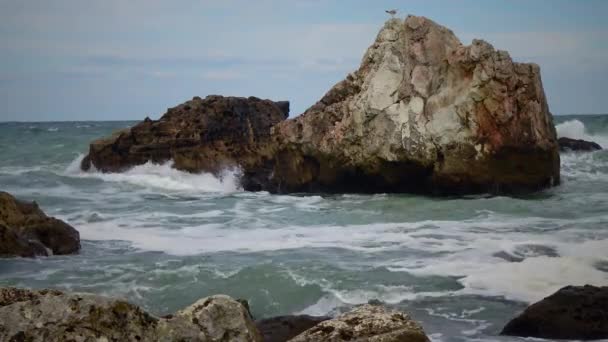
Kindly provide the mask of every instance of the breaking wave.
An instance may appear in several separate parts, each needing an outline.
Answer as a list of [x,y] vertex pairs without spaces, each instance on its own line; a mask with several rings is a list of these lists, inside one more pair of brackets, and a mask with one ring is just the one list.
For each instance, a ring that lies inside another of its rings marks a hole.
[[239,170],[226,170],[218,176],[208,173],[202,173],[196,174],[181,171],[173,168],[172,160],[162,164],[156,164],[151,162],[141,165],[136,166],[124,172],[118,173],[104,173],[94,170],[85,172],[80,169],[80,164],[85,155],[79,155],[65,170],[66,175],[73,177],[101,179],[106,182],[123,183],[143,188],[163,190],[174,192],[186,192],[190,193],[213,192],[227,193],[239,191],[240,189],[238,178]]
[[597,143],[604,148],[608,148],[608,136],[596,134],[589,133],[583,122],[574,118],[573,120],[569,120],[559,124],[556,127],[558,137],[565,137],[573,139],[580,139],[588,141],[592,141]]

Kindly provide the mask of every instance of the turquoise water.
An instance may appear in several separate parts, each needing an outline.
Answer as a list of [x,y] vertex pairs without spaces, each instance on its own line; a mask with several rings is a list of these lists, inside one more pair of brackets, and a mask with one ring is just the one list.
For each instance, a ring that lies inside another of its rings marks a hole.
[[[562,186],[521,198],[474,196],[459,198],[436,198],[408,195],[333,195],[315,194],[277,195],[240,192],[233,173],[228,171],[221,177],[188,174],[174,170],[168,165],[143,165],[121,174],[82,173],[77,166],[90,141],[134,122],[64,122],[60,123],[0,123],[0,188],[26,200],[36,200],[47,213],[69,222],[81,232],[83,250],[80,255],[29,259],[0,259],[0,286],[47,287],[124,297],[159,315],[173,312],[208,294],[224,293],[249,300],[256,318],[295,313],[321,314],[336,313],[375,298],[406,312],[419,319],[434,341],[517,341],[496,336],[507,321],[527,305],[568,284],[608,285],[608,151],[583,154],[562,154]],[[591,139],[608,148],[608,116],[556,117],[559,135]]]

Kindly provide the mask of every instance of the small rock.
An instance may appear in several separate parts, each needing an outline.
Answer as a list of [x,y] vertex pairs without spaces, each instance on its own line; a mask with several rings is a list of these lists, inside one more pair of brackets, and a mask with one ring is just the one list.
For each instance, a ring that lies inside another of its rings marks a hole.
[[77,253],[80,249],[80,237],[78,231],[63,221],[45,215],[35,202],[28,203],[17,200],[11,195],[5,192],[0,192],[0,256],[10,256],[33,257],[39,255],[45,256],[53,254],[60,255]]
[[608,287],[598,287],[588,285],[584,286],[566,286],[554,294],[530,306],[520,315],[509,322],[504,328],[500,335],[543,338],[548,339],[578,339],[587,340],[608,338]]
[[558,138],[558,140],[560,151],[587,151],[585,152],[600,150],[603,148],[600,145],[594,142],[582,140],[583,139],[573,139],[565,137]]
[[324,321],[299,335],[288,341],[295,342],[310,342],[325,341],[329,342],[348,341],[393,342],[430,342],[429,338],[427,337],[419,323],[415,322],[407,315],[396,311],[392,311],[380,306],[370,305],[366,304],[358,307],[353,310],[334,319]]

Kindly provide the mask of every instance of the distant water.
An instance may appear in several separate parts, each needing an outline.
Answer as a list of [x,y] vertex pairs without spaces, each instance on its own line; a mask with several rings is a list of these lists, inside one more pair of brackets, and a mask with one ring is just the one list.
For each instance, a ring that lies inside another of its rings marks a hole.
[[[79,256],[0,260],[0,286],[49,287],[124,297],[158,314],[173,312],[208,294],[224,293],[249,300],[256,318],[293,313],[332,314],[375,298],[407,312],[422,322],[434,341],[512,341],[496,336],[504,324],[530,302],[538,300],[567,284],[608,285],[608,150],[586,154],[562,154],[562,186],[522,198],[475,196],[460,198],[433,198],[409,195],[272,195],[265,192],[249,193],[241,191],[230,171],[220,178],[179,172],[166,165],[145,164],[122,174],[83,173],[77,167],[90,141],[135,123],[131,122],[68,122],[60,123],[0,123],[0,188],[24,199],[36,200],[46,212],[67,221],[81,231],[83,250]],[[592,140],[608,148],[608,116],[556,117],[558,134]]]

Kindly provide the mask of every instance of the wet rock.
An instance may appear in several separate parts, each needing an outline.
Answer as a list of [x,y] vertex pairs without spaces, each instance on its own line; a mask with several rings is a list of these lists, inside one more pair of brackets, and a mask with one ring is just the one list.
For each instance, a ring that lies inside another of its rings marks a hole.
[[389,310],[381,306],[376,306],[367,304],[356,308],[345,314],[341,315],[334,319],[324,321],[290,340],[291,342],[336,341],[359,341],[382,342],[426,342],[430,341],[419,324],[403,313]]
[[154,341],[263,341],[243,306],[229,297],[221,295],[209,297],[200,300],[169,318],[159,318],[147,313],[140,308],[125,301],[88,294],[65,294],[59,291],[50,290],[34,291],[10,288],[0,288],[0,340],[5,341]]
[[63,221],[45,215],[35,202],[29,203],[17,200],[11,195],[5,192],[0,192],[0,256],[10,256],[33,257],[39,255],[56,255],[77,253],[80,249],[80,239],[78,231]]
[[572,286],[564,287],[554,294],[530,306],[520,315],[509,322],[504,328],[501,334],[510,336],[533,337],[549,339],[578,339],[587,340],[608,338],[608,287],[598,287],[587,285],[585,286]]
[[583,139],[573,139],[565,137],[560,137],[558,140],[560,151],[583,151],[588,152],[592,151],[601,150],[602,148],[600,145],[594,142],[582,140]]
[[262,335],[265,342],[284,342],[315,326],[319,323],[331,318],[322,316],[318,317],[305,315],[294,315],[292,316],[280,316],[256,321],[256,326]]
[[115,172],[150,161],[161,162],[173,159],[175,168],[193,172],[203,171],[216,173],[225,168],[240,167],[242,187],[247,190],[267,190],[273,192],[409,192],[447,194],[528,192],[560,184],[560,161],[555,129],[542,86],[540,69],[536,64],[514,63],[507,52],[495,49],[485,41],[477,40],[465,47],[450,30],[424,17],[409,16],[405,19],[392,19],[386,22],[372,45],[365,54],[359,69],[334,86],[315,104],[300,116],[285,121],[289,103],[264,100],[211,96],[204,99],[196,98],[170,110],[158,121],[146,120],[132,128],[92,143],[81,167],[86,170],[93,166],[105,172]]
[[456,194],[481,192],[506,193],[532,191],[558,184],[560,179],[560,165],[556,134],[541,82],[540,69],[537,65],[513,62],[507,52],[495,49],[486,41],[476,40],[469,46],[463,45],[451,31],[424,17],[409,16],[405,20],[391,19],[386,23],[365,55],[359,69],[334,86],[322,99],[300,116],[281,122],[273,128],[275,137],[281,142],[273,174],[274,183],[279,191],[380,192],[430,192]]
[[223,169],[240,167],[247,170],[262,164],[273,155],[270,143],[270,127],[287,118],[290,102],[275,102],[252,97],[246,98],[214,96],[209,96],[204,99],[197,97],[167,111],[159,120],[152,120],[148,118],[131,128],[116,132],[110,137],[97,140],[91,143],[88,155],[82,160],[81,167],[85,171],[93,167],[104,172],[117,172],[148,162],[160,163],[173,160],[175,168],[191,172],[210,172],[218,175]]

